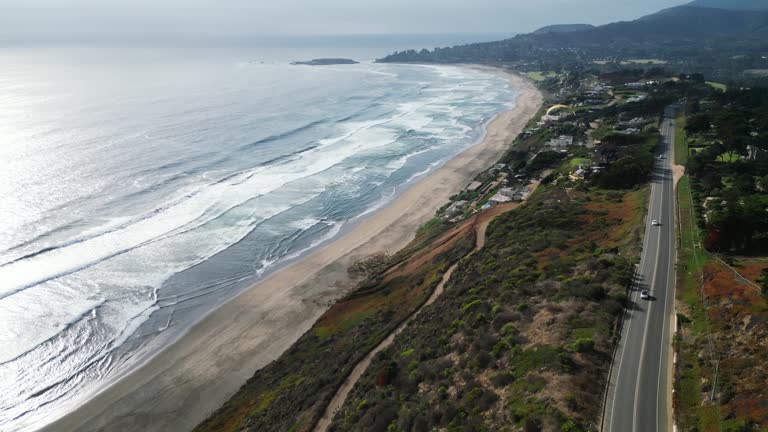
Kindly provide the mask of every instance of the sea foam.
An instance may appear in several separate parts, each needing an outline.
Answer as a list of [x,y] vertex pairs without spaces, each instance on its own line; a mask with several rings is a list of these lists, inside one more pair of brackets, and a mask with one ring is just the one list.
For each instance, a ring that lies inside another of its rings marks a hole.
[[[486,121],[513,103],[514,93],[501,78],[475,71],[448,67],[365,64],[327,68],[302,68],[281,64],[202,62],[191,69],[187,60],[148,71],[131,64],[99,65],[100,69],[77,68],[55,75],[42,58],[25,58],[0,71],[0,87],[7,103],[0,110],[0,130],[8,144],[0,148],[0,192],[9,197],[0,205],[7,222],[0,230],[0,369],[0,430],[20,431],[91,393],[185,330],[201,316],[286,261],[296,259],[339,235],[346,223],[367,216],[392,200],[401,190],[480,138]],[[120,89],[97,73],[121,73],[127,77]]]

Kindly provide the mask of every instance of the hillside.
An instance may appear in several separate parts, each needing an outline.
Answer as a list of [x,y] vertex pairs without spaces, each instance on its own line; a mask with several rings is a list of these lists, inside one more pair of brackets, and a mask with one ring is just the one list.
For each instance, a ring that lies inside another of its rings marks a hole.
[[638,234],[637,216],[642,216],[644,191],[571,193],[560,187],[548,187],[526,206],[498,217],[489,229],[486,248],[458,267],[441,298],[400,335],[393,347],[378,355],[333,421],[332,431],[409,431],[594,430],[600,416],[601,394],[613,344],[612,335],[618,313],[622,311],[631,266],[627,256],[635,257]]
[[559,33],[566,33],[578,31],[587,30],[595,28],[593,25],[587,24],[562,24],[558,25],[551,25],[543,27],[533,32],[532,34]]
[[768,1],[764,0],[695,0],[687,5],[693,6],[734,10],[768,10]]
[[396,52],[379,60],[385,62],[484,63],[507,63],[523,70],[558,70],[605,60],[612,61],[635,59],[661,59],[680,71],[704,73],[715,78],[727,77],[731,79],[740,75],[744,70],[768,68],[768,61],[762,57],[768,48],[768,11],[728,10],[686,5],[667,9],[632,21],[613,23],[585,30],[566,32],[537,32],[499,41],[473,44],[431,50],[411,50]]
[[730,10],[702,7],[682,6],[664,10],[628,23],[615,23],[600,27],[596,33],[612,37],[661,38],[675,37],[680,38],[711,37],[733,36],[738,37],[758,37],[765,39],[768,35],[768,12],[762,11]]

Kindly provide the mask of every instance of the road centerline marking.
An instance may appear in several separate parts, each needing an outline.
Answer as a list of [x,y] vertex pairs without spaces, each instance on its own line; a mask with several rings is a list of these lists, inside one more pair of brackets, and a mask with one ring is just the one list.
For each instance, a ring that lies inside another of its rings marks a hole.
[[[643,375],[644,354],[648,336],[648,330],[650,321],[650,317],[653,309],[653,302],[649,301],[647,306],[645,324],[641,347],[638,369],[637,377],[635,381],[635,394],[634,398],[632,430],[635,431],[637,428],[637,414],[639,403],[639,391],[642,380],[641,379]],[[653,275],[649,283],[654,285],[657,273],[660,257],[659,251],[661,243],[661,230],[658,230],[658,234],[656,240],[656,258],[653,270]],[[664,181],[662,178],[662,185],[659,187],[660,191],[659,196],[661,197],[660,202],[659,214],[663,214],[664,206],[663,194],[664,192],[663,185]],[[654,292],[650,288],[648,292]]]
[[[651,233],[650,229],[646,228],[645,232],[643,250],[640,263],[639,262],[636,277],[642,274],[643,266],[647,261],[648,246]],[[627,339],[624,335],[620,335],[621,353],[619,357],[619,365],[616,376],[617,376],[617,386],[620,379],[624,361],[624,354],[626,349]],[[609,430],[613,430],[614,417],[617,395],[615,387],[611,405],[611,416],[609,424]],[[649,204],[650,206],[647,219],[651,219],[655,188],[655,184],[652,183]],[[625,319],[628,321],[626,329],[626,337],[630,332],[633,320],[628,309],[625,309]],[[628,300],[633,303],[638,295],[636,289],[633,289]],[[636,279],[631,286],[638,287],[640,281]],[[609,375],[608,380],[612,378]]]

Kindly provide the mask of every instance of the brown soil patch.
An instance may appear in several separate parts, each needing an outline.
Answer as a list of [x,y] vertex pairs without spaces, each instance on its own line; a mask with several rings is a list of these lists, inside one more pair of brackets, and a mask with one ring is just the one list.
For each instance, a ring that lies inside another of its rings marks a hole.
[[569,395],[568,390],[574,388],[571,376],[560,374],[556,374],[548,371],[540,374],[547,382],[546,386],[539,394],[540,398],[548,401],[560,411],[570,416],[575,414],[572,406],[569,406],[567,399]]
[[757,280],[761,275],[762,271],[768,267],[768,259],[762,258],[740,258],[733,267],[744,277],[752,282],[758,284]]
[[638,211],[638,203],[634,202],[631,195],[625,195],[621,202],[614,202],[606,200],[596,201],[589,202],[586,206],[588,213],[579,218],[584,225],[602,224],[602,229],[592,230],[592,233],[579,240],[593,241],[601,247],[610,248],[626,242],[627,236],[633,227],[634,221]]
[[742,313],[751,314],[755,310],[753,306],[765,303],[765,299],[750,285],[737,278],[731,270],[726,267],[712,261],[705,267],[704,271],[705,283],[704,288],[705,296],[721,307],[710,307],[710,314],[714,311],[720,313],[722,308],[728,309],[728,315],[733,317]]
[[[724,404],[724,408],[741,418],[745,418],[768,428],[768,389],[765,385],[768,380],[768,302],[759,292],[739,278],[727,267],[716,262],[710,262],[704,269],[705,284],[704,291],[709,305],[708,314],[713,326],[712,339],[720,360],[720,368],[726,388],[719,391],[720,397],[728,398]],[[760,262],[745,265],[739,269],[745,277],[753,276],[761,270],[765,263]]]
[[685,167],[681,165],[674,165],[673,163],[672,167],[673,177],[673,182],[675,187],[676,187],[679,181],[685,174]]
[[564,322],[567,318],[568,314],[564,312],[572,306],[574,302],[567,301],[559,304],[548,304],[540,308],[533,317],[531,321],[521,333],[526,340],[525,349],[540,345],[547,345],[558,346],[563,344],[568,337],[567,330],[568,326]]
[[549,247],[539,252],[534,253],[538,262],[538,270],[541,271],[545,269],[550,263],[554,261],[558,261],[564,258],[567,252],[561,249],[553,247]]
[[415,273],[427,263],[433,260],[434,258],[452,248],[454,244],[465,236],[472,233],[477,219],[473,217],[465,222],[449,230],[430,243],[427,247],[423,248],[407,259],[405,266],[400,266],[396,265],[386,272],[383,282],[388,282],[397,277],[408,275]]

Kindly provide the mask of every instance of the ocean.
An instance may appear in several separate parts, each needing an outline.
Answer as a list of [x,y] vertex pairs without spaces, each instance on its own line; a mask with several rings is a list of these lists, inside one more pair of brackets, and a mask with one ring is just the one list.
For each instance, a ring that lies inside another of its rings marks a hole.
[[[0,331],[0,431],[34,430],[72,407],[173,340],[204,315],[289,259],[296,259],[337,236],[348,225],[382,207],[405,188],[481,138],[490,119],[513,105],[516,93],[501,77],[457,67],[376,64],[370,61],[396,47],[408,48],[407,39],[374,43],[330,41],[317,46],[296,41],[189,45],[113,44],[88,45],[0,44]],[[355,57],[361,64],[337,66],[292,66],[288,62],[325,56]]]

